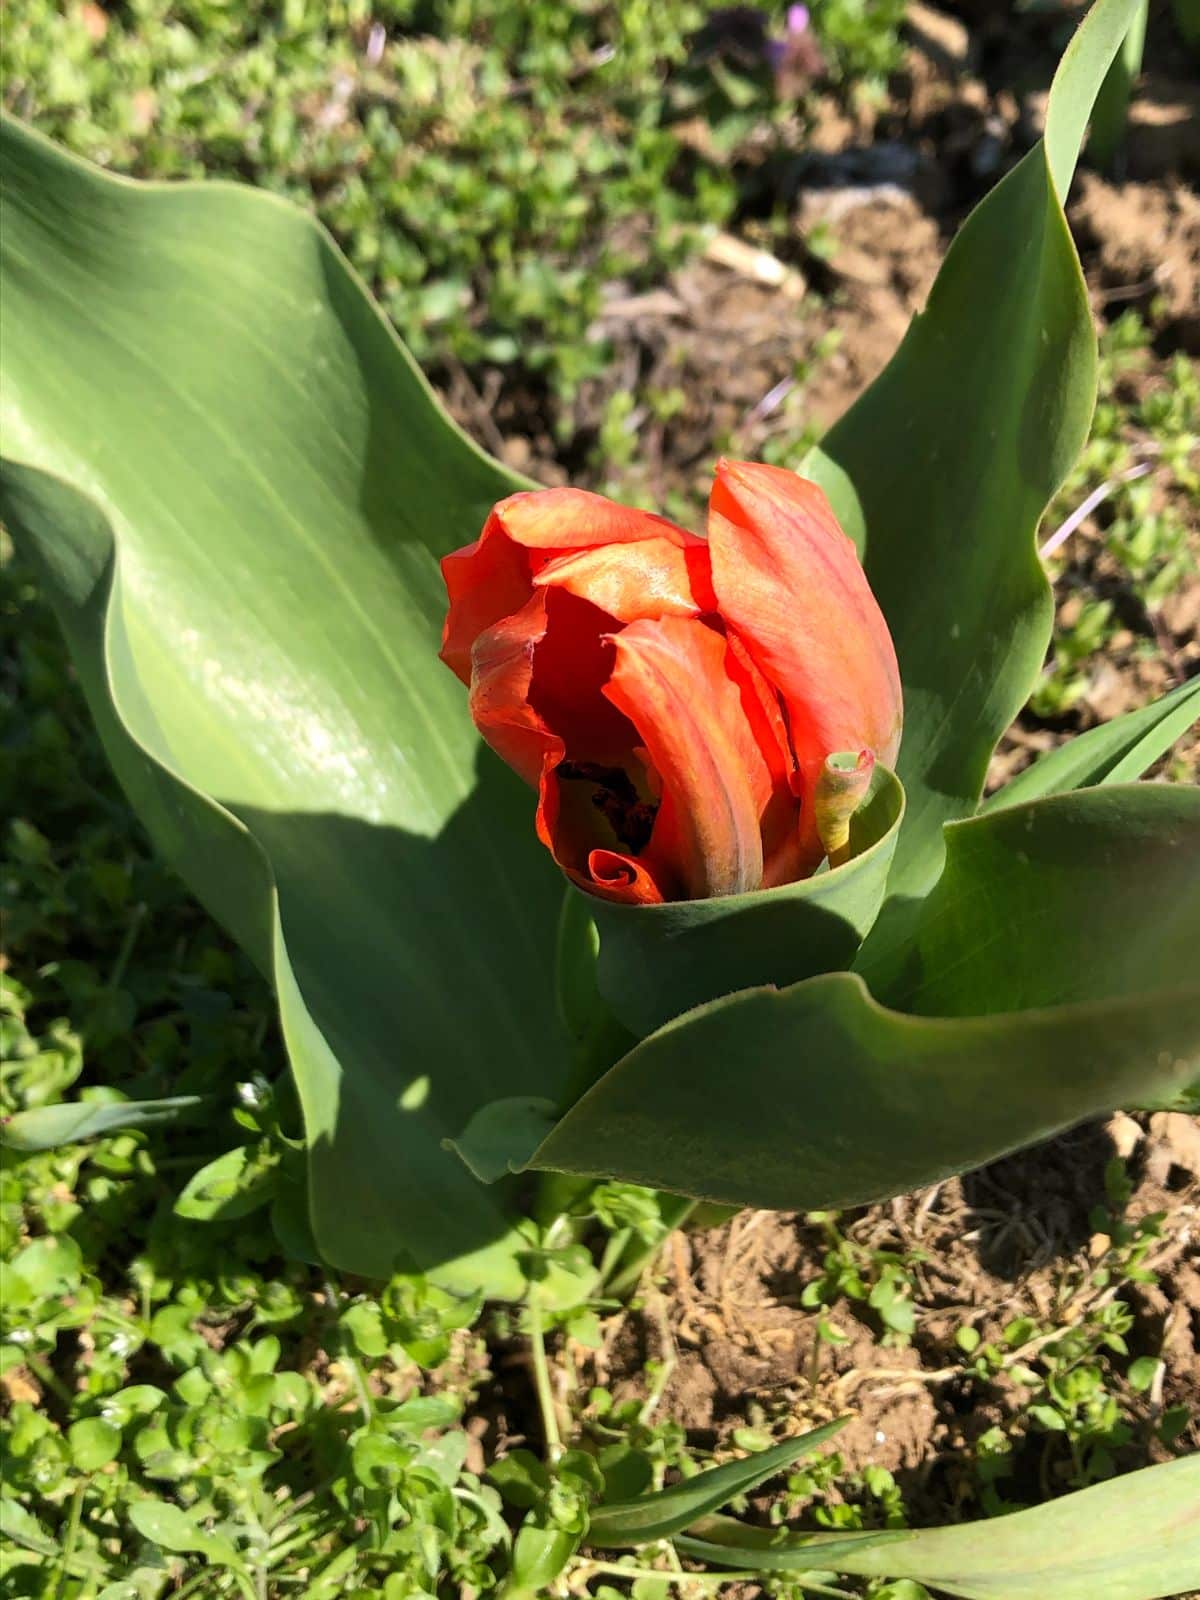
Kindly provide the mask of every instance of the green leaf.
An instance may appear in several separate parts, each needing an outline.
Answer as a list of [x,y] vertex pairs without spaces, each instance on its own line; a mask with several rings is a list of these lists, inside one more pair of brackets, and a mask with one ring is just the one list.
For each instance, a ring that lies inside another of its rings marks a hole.
[[1096,100],[1089,132],[1088,154],[1093,164],[1102,169],[1110,169],[1125,140],[1129,106],[1136,80],[1141,71],[1148,12],[1148,0],[1140,0],[1121,47],[1111,65]]
[[710,1200],[783,1209],[864,1203],[928,1184],[1118,1106],[1172,1103],[1200,1076],[1200,989],[1194,957],[1200,942],[1200,791],[1182,786],[1144,785],[1086,790],[992,813],[950,826],[944,875],[923,906],[904,961],[884,995],[921,1015],[884,1008],[855,978],[828,974],[782,992],[748,991],[679,1018],[633,1050],[572,1107],[536,1152],[530,1165],[592,1176],[613,1176]]
[[704,1471],[658,1493],[595,1508],[591,1515],[587,1538],[590,1545],[602,1547],[629,1547],[667,1538],[741,1494],[747,1493],[825,1443],[844,1427],[849,1418],[842,1418],[800,1436],[794,1437],[758,1454]]
[[1200,1456],[1140,1470],[1017,1514],[945,1528],[881,1535],[817,1535],[803,1539],[766,1535],[726,1519],[712,1518],[700,1537],[678,1538],[681,1553],[717,1565],[764,1570],[803,1570],[818,1565],[856,1576],[914,1579],[966,1600],[1108,1600],[1164,1600],[1193,1588],[1200,1573]]
[[798,1534],[747,1525],[728,1517],[712,1515],[700,1519],[684,1533],[676,1535],[674,1542],[679,1551],[718,1566],[735,1566],[758,1571],[837,1571],[843,1558],[858,1559],[868,1550],[904,1542],[909,1536],[903,1531],[881,1531],[845,1534]]
[[[893,876],[893,892],[919,897],[938,875],[943,821],[974,812],[994,745],[1033,687],[1050,634],[1053,606],[1034,540],[1038,520],[1084,443],[1095,398],[1097,355],[1084,281],[1062,210],[1090,109],[1139,0],[1098,0],[1067,49],[1049,95],[1045,137],[975,209],[948,251],[927,303],[884,372],[826,437],[803,469],[822,480],[844,525],[858,541],[867,573],[896,643],[905,695],[905,730],[897,768],[909,801]],[[874,938],[896,937],[891,917],[884,913]]]
[[487,1477],[496,1486],[506,1503],[519,1509],[528,1509],[541,1502],[550,1487],[551,1479],[547,1468],[532,1452],[516,1448],[500,1458],[487,1469]]
[[1088,789],[1002,809],[948,827],[946,870],[923,906],[901,973],[881,989],[869,967],[863,973],[873,990],[891,1003],[925,1015],[958,1016],[1022,1010],[1085,1001],[1144,996],[1196,985],[1200,940],[1200,789],[1179,785],[1141,784]]
[[498,1091],[558,1097],[566,1067],[551,980],[561,880],[535,837],[529,793],[479,745],[461,688],[436,658],[444,599],[435,557],[475,537],[493,500],[521,485],[477,451],[450,422],[334,247],[311,219],[273,196],[230,185],[138,185],[103,175],[7,119],[2,126],[3,515],[52,597],[109,756],[161,852],[274,981],[309,1138],[313,1227],[321,1255],[345,1269],[382,1276],[400,1259],[464,1287],[520,1293],[504,1189],[482,1190],[442,1144]]
[[852,859],[838,868],[789,885],[760,892],[651,906],[626,907],[588,897],[587,903],[601,936],[596,972],[600,991],[617,1018],[642,1037],[681,1012],[724,994],[767,982],[785,985],[816,974],[848,966],[875,920],[883,900],[904,810],[904,793],[893,775],[877,765],[869,794],[850,823]]
[[1200,719],[1200,675],[1144,707],[1138,708],[1069,740],[1041,756],[984,803],[984,812],[1089,786],[1124,783],[1136,780]]
[[171,1098],[134,1102],[101,1103],[84,1101],[46,1106],[16,1113],[0,1121],[0,1144],[22,1152],[40,1151],[122,1129],[145,1127],[173,1119],[180,1111],[201,1105],[200,1097],[180,1096]]
[[72,1423],[67,1432],[73,1465],[81,1472],[90,1473],[96,1471],[116,1459],[121,1447],[122,1437],[120,1429],[112,1423],[101,1418],[85,1418]]
[[244,1146],[226,1152],[206,1165],[189,1180],[174,1204],[175,1214],[192,1220],[234,1220],[249,1214],[267,1204],[273,1196],[277,1179],[277,1165],[256,1160],[254,1154]]
[[7,1496],[0,1499],[0,1534],[15,1544],[44,1556],[59,1556],[59,1546],[45,1531],[35,1517],[18,1501]]
[[939,1018],[906,1016],[879,1005],[856,974],[827,974],[786,989],[749,991],[694,1011],[647,1039],[606,1074],[563,1118],[535,1154],[531,1166],[651,1185],[708,1200],[773,1209],[808,1209],[865,1203],[925,1186],[1118,1106],[1175,1096],[1200,1074],[1200,982],[1146,999],[1123,997],[992,1016]]
[[545,1528],[526,1523],[518,1532],[514,1541],[510,1576],[498,1591],[499,1600],[544,1600],[550,1585],[564,1570],[579,1543],[578,1534],[559,1528]]
[[4,1298],[14,1304],[72,1294],[78,1288],[82,1271],[82,1252],[76,1241],[68,1235],[56,1234],[34,1240],[7,1263],[4,1285]]
[[455,1152],[480,1182],[491,1185],[506,1174],[523,1170],[529,1157],[554,1124],[554,1103],[538,1097],[512,1097],[488,1103],[478,1110],[465,1130],[455,1139],[446,1141],[447,1147]]
[[173,1553],[200,1553],[218,1565],[237,1566],[239,1561],[236,1549],[230,1542],[199,1527],[183,1509],[169,1502],[148,1499],[132,1503],[127,1512],[129,1520],[143,1538]]

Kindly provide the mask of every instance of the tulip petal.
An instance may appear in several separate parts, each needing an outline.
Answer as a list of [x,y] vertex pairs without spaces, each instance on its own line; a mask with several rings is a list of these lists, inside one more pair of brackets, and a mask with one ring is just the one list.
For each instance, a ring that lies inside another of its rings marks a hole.
[[633,723],[662,783],[663,800],[643,862],[661,884],[664,870],[676,869],[682,892],[692,899],[758,889],[763,872],[760,814],[765,765],[743,707],[741,690],[728,672],[726,638],[702,622],[669,617],[632,623],[614,637],[615,660],[605,694]]
[[538,835],[551,851],[557,865],[576,886],[610,901],[623,904],[657,904],[667,898],[647,864],[616,848],[586,842],[602,825],[586,794],[586,786],[563,779],[561,765],[547,763],[540,786],[537,820]]
[[[490,513],[479,539],[442,559],[441,568],[449,599],[440,658],[466,683],[470,682],[472,644],[481,631],[522,608],[528,599],[533,579],[555,554],[613,545],[628,547],[646,541],[690,552],[683,563],[702,609],[711,609],[713,601],[708,577],[705,541],[663,518],[617,504],[598,494],[569,487],[516,493],[497,504]],[[581,587],[584,598],[593,598]]]
[[706,541],[694,537],[687,545],[656,535],[636,542],[587,548],[551,559],[534,578],[536,586],[553,586],[585,599],[623,623],[669,615],[692,617],[716,610]]
[[563,677],[571,679],[580,699],[567,704],[574,713],[572,735],[577,738],[581,724],[610,754],[617,743],[631,765],[637,762],[630,749],[636,736],[630,723],[601,694],[601,681],[611,663],[611,646],[598,637],[597,625],[610,626],[611,620],[580,601],[539,591],[516,615],[503,618],[481,634],[472,651],[471,716],[490,747],[537,791],[536,830],[561,869],[580,887],[622,904],[660,903],[664,896],[651,872],[632,857],[594,842],[605,830],[603,819],[584,797],[588,785],[572,785],[561,776],[568,745],[536,707],[536,679],[544,673],[561,686]]
[[440,656],[464,683],[470,685],[472,646],[482,631],[523,608],[531,594],[531,561],[527,551],[507,538],[495,509],[489,515],[478,540],[442,558],[440,565],[449,600]]
[[800,791],[800,782],[779,695],[756,666],[745,645],[735,633],[727,635],[727,670],[741,692],[743,710],[763,759],[762,778],[756,792],[759,801],[764,864],[762,888],[788,883],[813,871],[821,858],[817,850],[801,845],[796,798]]
[[538,592],[514,615],[503,617],[478,635],[471,652],[470,711],[474,723],[489,746],[531,786],[538,788],[548,761],[555,764],[562,759],[566,745],[530,702],[535,656],[550,627],[545,594]]
[[570,593],[552,588],[538,590],[548,620],[543,639],[538,643],[534,674],[529,689],[530,702],[547,724],[562,736],[570,760],[623,767],[637,741],[633,727],[603,692],[614,662],[610,636],[617,623],[611,616]]
[[760,668],[779,689],[787,710],[791,739],[803,781],[802,833],[816,837],[811,796],[825,758],[830,752],[867,747],[886,765],[893,765],[899,744],[902,705],[898,667],[889,631],[851,543],[840,528],[821,489],[785,469],[725,460],[718,463],[709,514],[709,536],[714,584],[721,614],[743,639]]
[[572,487],[560,487],[517,493],[500,502],[493,511],[508,537],[523,546],[540,551],[576,550],[601,545],[634,543],[653,538],[663,538],[681,547],[697,542],[697,536],[652,513],[620,505],[596,493]]
[[629,856],[606,850],[596,849],[589,854],[587,878],[575,873],[568,874],[583,887],[607,900],[625,904],[661,904],[664,896],[653,875],[643,863]]

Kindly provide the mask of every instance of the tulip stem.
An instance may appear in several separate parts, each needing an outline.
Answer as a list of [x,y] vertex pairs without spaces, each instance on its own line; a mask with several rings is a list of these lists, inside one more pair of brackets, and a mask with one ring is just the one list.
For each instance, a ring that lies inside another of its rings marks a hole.
[[546,1353],[543,1325],[540,1307],[531,1302],[528,1306],[527,1311],[535,1389],[541,1414],[545,1444],[548,1458],[553,1464],[564,1454],[556,1406]]

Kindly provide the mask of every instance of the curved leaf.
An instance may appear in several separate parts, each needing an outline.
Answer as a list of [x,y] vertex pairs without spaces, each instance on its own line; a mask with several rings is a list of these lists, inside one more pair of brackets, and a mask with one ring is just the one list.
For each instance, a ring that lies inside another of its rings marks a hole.
[[1200,1581],[1200,1456],[1142,1469],[1019,1513],[950,1527],[889,1534],[786,1536],[745,1527],[727,1518],[714,1518],[675,1542],[682,1553],[714,1565],[762,1570],[803,1571],[819,1566],[856,1576],[914,1579],[966,1600],[1164,1600],[1181,1595]]
[[894,776],[877,765],[869,794],[851,821],[851,860],[838,868],[783,887],[753,893],[650,906],[626,907],[588,897],[587,904],[601,936],[595,973],[600,993],[619,1021],[641,1037],[693,1006],[734,991],[769,982],[785,985],[816,974],[849,966],[882,905],[904,809],[904,794]]
[[902,1009],[935,1016],[965,1016],[1127,996],[1152,1007],[1154,992],[1195,983],[1200,942],[1200,790],[1189,786],[1142,784],[1087,789],[1006,808],[947,827],[946,870],[923,906],[899,978],[883,989],[864,965],[863,974],[875,993]]
[[[1096,394],[1096,344],[1082,275],[1062,209],[1091,107],[1140,0],[1098,0],[1065,53],[1048,98],[1046,136],[970,215],[944,260],[927,302],[886,370],[829,433],[804,469],[822,480],[847,531],[855,536],[896,645],[904,688],[906,728],[897,768],[909,799],[893,877],[893,892],[919,897],[935,879],[941,863],[941,823],[975,810],[992,750],[1032,688],[1050,635],[1051,594],[1033,542],[1037,523],[1084,442]],[[885,911],[872,939],[889,942],[901,936]]]
[[202,1104],[198,1096],[179,1096],[156,1100],[105,1102],[83,1101],[38,1107],[0,1118],[0,1144],[21,1152],[35,1152],[125,1129],[144,1127],[170,1120],[183,1111]]
[[1131,711],[1063,743],[1038,758],[986,801],[981,809],[991,811],[1044,796],[1099,785],[1135,781],[1200,719],[1200,675],[1145,706]]
[[309,1139],[314,1229],[321,1251],[346,1269],[387,1274],[399,1255],[451,1282],[508,1294],[520,1287],[498,1191],[483,1191],[442,1145],[503,1082],[513,1093],[557,1095],[566,1063],[553,1003],[553,945],[561,882],[533,836],[525,791],[479,746],[459,687],[435,658],[444,599],[434,558],[475,535],[491,502],[517,485],[451,424],[333,246],[312,220],[274,197],[229,185],[136,185],[103,175],[6,119],[0,143],[4,188],[2,332],[5,513],[20,546],[40,565],[110,757],[160,849],[274,980]]
[[642,1042],[573,1106],[535,1152],[531,1166],[646,1184],[708,1200],[777,1210],[863,1204],[930,1184],[1121,1105],[1176,1096],[1200,1074],[1200,979],[1147,1000],[1122,998],[986,1017],[909,1017],[879,1005],[856,974],[822,975],[783,991],[751,990],[691,1012]]
[[[1182,786],[1132,785],[1089,789],[999,810],[947,827],[946,869],[921,907],[896,973],[894,956],[879,970],[868,965],[869,941],[858,974],[817,977],[782,992],[749,991],[684,1015],[634,1049],[573,1106],[533,1156],[532,1165],[619,1177],[722,1202],[789,1208],[860,1203],[930,1183],[1119,1105],[1175,1103],[1200,1076],[1200,791]],[[876,994],[919,1015],[887,1009],[867,992],[864,977]]]
[[670,1537],[740,1494],[748,1493],[833,1437],[850,1419],[842,1418],[804,1434],[788,1439],[760,1453],[704,1471],[661,1492],[595,1508],[590,1515],[587,1543],[601,1547],[631,1547]]

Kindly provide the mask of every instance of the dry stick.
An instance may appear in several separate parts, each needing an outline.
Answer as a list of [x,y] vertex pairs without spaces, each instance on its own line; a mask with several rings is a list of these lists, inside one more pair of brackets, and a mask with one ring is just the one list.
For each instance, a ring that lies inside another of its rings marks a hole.
[[1039,557],[1044,560],[1052,556],[1090,514],[1121,485],[1144,476],[1152,470],[1153,462],[1141,462],[1106,481],[1093,490],[1040,548]]

